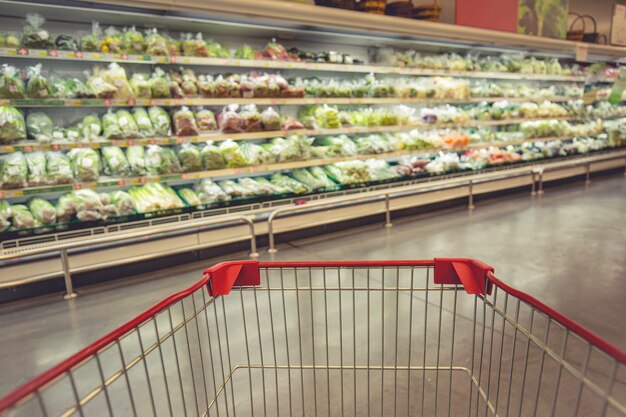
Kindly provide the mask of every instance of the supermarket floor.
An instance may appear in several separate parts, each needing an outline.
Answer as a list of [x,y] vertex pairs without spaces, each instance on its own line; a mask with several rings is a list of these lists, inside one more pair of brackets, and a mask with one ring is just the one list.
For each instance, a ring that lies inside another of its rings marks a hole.
[[[388,259],[427,259],[435,257],[473,257],[492,265],[501,279],[531,294],[605,338],[626,351],[626,331],[622,319],[626,315],[626,179],[622,175],[595,180],[587,188],[578,183],[549,189],[541,198],[531,199],[526,193],[478,203],[476,209],[470,213],[462,207],[437,213],[396,219],[393,228],[387,229],[378,224],[361,227],[280,245],[275,260]],[[203,268],[225,259],[219,259],[170,269],[83,289],[76,300],[64,301],[55,296],[0,306],[0,396],[33,377],[170,294],[199,280]],[[229,259],[244,258],[246,253],[235,253]],[[261,259],[270,260],[269,255],[263,254]]]

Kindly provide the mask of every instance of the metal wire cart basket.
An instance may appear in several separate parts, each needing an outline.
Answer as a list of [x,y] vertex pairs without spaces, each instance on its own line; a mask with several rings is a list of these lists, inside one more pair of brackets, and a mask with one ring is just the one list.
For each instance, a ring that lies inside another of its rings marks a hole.
[[626,354],[533,298],[504,284],[494,276],[492,267],[467,259],[439,259],[422,261],[267,262],[247,261],[222,263],[205,271],[203,279],[193,286],[170,297],[0,400],[0,416],[322,416],[626,416]]

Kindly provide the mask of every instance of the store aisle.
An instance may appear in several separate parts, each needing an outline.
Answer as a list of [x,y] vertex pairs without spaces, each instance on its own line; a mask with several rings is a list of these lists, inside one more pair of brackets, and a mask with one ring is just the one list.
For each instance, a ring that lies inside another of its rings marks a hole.
[[[606,319],[626,316],[626,256],[626,180],[622,175],[594,181],[587,189],[578,184],[548,190],[541,199],[530,199],[526,193],[479,204],[472,214],[462,208],[394,221],[394,227],[388,230],[377,224],[280,245],[275,260],[386,259],[426,259],[434,257],[474,257],[494,266],[498,276],[505,281],[528,292],[626,350],[626,333],[620,320]],[[0,326],[3,330],[0,346],[0,396],[46,369],[166,296],[199,280],[203,268],[226,258],[212,260],[82,290],[79,298],[65,303],[55,296],[0,307]],[[236,253],[227,259],[243,258],[245,253]],[[261,259],[270,260],[266,253]]]

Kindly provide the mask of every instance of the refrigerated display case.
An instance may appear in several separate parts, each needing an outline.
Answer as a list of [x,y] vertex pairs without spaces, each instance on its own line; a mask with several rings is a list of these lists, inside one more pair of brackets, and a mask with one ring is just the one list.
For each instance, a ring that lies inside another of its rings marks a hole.
[[[511,172],[554,164],[573,164],[556,177],[580,174],[580,161],[587,161],[586,173],[623,165],[626,107],[584,95],[589,62],[576,62],[576,44],[531,37],[276,1],[254,2],[239,0],[226,2],[184,2],[173,5],[157,2],[63,2],[55,4],[2,1],[0,55],[3,66],[0,81],[0,180],[2,248],[6,265],[2,286],[60,275],[59,260],[29,257],[29,248],[141,229],[151,230],[160,224],[239,214],[254,216],[263,223],[275,207],[323,199],[328,201],[355,193],[366,197],[380,189],[394,189],[426,183],[435,187],[460,176],[479,178],[494,171]],[[121,242],[74,256],[77,271],[144,259],[162,250],[172,254],[189,249],[180,233],[148,242]],[[324,223],[380,212],[379,200],[355,208],[345,204],[324,211]],[[623,47],[587,46],[589,61],[605,63],[612,75],[625,55]],[[199,240],[210,246],[243,239],[240,226],[197,231]],[[321,223],[317,212],[303,210],[296,221],[284,220],[285,231]],[[394,210],[431,202],[432,198],[415,197],[394,205]],[[484,192],[527,184],[532,180],[502,180],[502,185],[486,187]],[[456,198],[442,191],[437,198]],[[259,233],[265,233],[267,225],[259,224]]]

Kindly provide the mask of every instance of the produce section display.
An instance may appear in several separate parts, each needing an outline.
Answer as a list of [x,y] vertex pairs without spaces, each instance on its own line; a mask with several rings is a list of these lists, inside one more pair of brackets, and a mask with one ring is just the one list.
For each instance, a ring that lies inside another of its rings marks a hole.
[[295,47],[274,39],[251,39],[250,44],[237,45],[218,42],[210,34],[179,32],[137,26],[101,26],[96,20],[82,33],[54,33],[53,24],[37,14],[29,14],[20,32],[0,33],[0,95],[0,230],[5,238],[12,238],[268,200],[279,199],[464,171],[477,171],[506,165],[607,150],[625,145],[626,107],[606,102],[582,101],[587,67],[558,59],[507,53],[484,55],[416,52],[383,47],[351,52]]

